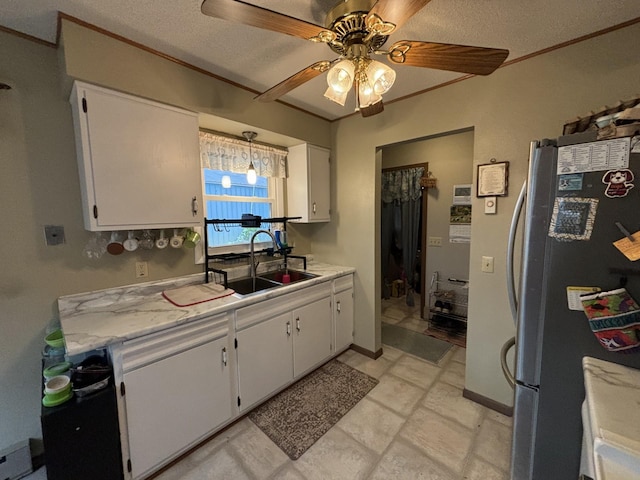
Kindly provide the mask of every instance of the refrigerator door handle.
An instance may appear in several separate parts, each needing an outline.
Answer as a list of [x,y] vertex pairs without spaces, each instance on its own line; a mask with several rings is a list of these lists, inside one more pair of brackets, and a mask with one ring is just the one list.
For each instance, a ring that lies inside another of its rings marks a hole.
[[502,371],[505,378],[513,390],[514,387],[516,382],[514,374],[510,370],[507,361],[507,354],[510,349],[515,345],[515,337],[512,337],[502,346],[500,354],[500,359]]
[[510,307],[514,323],[517,323],[517,309],[518,303],[516,291],[515,276],[515,261],[514,257],[515,251],[515,243],[519,220],[523,209],[526,196],[527,181],[525,180],[523,184],[515,206],[511,222],[508,240],[507,251],[507,290]]

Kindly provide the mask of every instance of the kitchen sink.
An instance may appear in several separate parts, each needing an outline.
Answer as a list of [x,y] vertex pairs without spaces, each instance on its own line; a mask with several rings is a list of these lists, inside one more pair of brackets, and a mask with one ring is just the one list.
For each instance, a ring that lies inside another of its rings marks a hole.
[[249,277],[228,281],[228,288],[232,289],[237,293],[241,295],[246,295],[281,286],[281,283],[276,282],[265,278],[257,277],[255,279],[255,286],[253,279]]
[[[279,287],[284,285],[283,278],[285,271],[280,271],[266,272],[259,275],[255,278],[255,286],[253,279],[249,277],[232,280],[228,282],[228,288],[233,289],[238,295],[248,295],[269,289]],[[289,283],[293,283],[302,281],[317,277],[317,275],[302,271],[294,270],[287,270],[290,277]]]
[[[317,277],[317,275],[302,271],[288,269],[288,273],[290,277],[290,282],[288,283],[293,283]],[[285,273],[284,269],[277,271],[260,273],[259,278],[263,278],[283,284],[283,276]]]

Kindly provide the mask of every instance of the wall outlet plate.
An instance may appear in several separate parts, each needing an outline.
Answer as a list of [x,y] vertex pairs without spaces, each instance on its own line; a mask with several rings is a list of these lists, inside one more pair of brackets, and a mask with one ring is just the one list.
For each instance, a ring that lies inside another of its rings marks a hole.
[[427,246],[432,246],[441,247],[442,245],[442,237],[435,237],[429,236],[428,239]]
[[44,225],[44,231],[45,235],[46,245],[51,246],[59,245],[65,243],[64,226],[48,225]]

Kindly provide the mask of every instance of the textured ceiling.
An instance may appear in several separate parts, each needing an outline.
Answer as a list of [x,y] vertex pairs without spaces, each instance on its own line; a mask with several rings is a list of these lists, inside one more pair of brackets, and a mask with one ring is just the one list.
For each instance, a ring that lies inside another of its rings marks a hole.
[[[331,60],[337,57],[326,45],[313,43],[289,36],[205,16],[200,11],[200,0],[0,0],[0,25],[51,42],[55,42],[58,10],[62,12],[257,91],[264,91],[318,60]],[[389,38],[387,45],[398,40],[419,40],[509,49],[509,61],[636,18],[640,16],[640,0],[433,0]],[[326,75],[321,75],[286,95],[281,100],[328,119],[340,118],[353,112],[353,94],[344,108],[334,104],[323,97],[326,86]],[[396,83],[383,98],[388,101],[418,92],[461,76],[455,73],[405,66],[393,66],[397,73]],[[251,3],[320,25],[324,25],[325,14],[338,0],[245,0]]]

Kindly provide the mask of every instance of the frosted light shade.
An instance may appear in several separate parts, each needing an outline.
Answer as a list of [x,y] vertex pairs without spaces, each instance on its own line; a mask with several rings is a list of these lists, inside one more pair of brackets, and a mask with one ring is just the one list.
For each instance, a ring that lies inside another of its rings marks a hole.
[[388,91],[394,83],[396,76],[395,71],[388,66],[380,62],[374,60],[367,66],[366,75],[374,91],[378,95],[382,95]]
[[358,85],[358,104],[360,108],[363,108],[374,104],[382,100],[381,95],[377,94],[374,90],[371,84],[367,81],[361,81]]
[[222,176],[222,181],[221,179],[222,187],[225,188],[230,188],[231,186],[231,179],[229,175],[226,175]]
[[253,165],[253,163],[251,163],[248,169],[247,174],[247,182],[252,185],[255,185],[257,181],[257,176],[256,171]]
[[328,87],[324,95],[328,99],[344,107],[349,91],[340,92],[336,92],[332,87]]
[[355,67],[352,61],[344,59],[338,62],[330,69],[327,75],[327,82],[330,88],[331,88],[338,94],[347,92],[352,88],[354,77]]

